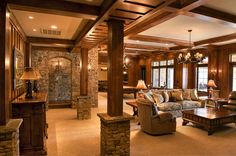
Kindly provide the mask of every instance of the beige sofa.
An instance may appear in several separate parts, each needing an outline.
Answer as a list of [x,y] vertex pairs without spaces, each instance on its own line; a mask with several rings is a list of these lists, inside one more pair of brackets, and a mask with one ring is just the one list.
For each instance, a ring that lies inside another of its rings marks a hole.
[[164,100],[164,101],[155,102],[155,99],[154,102],[149,100],[146,97],[146,102],[153,103],[155,103],[157,106],[158,111],[168,112],[172,114],[175,117],[181,117],[182,115],[182,111],[185,110],[190,110],[196,108],[201,108],[205,107],[205,100],[202,100],[198,98],[193,99],[187,98],[187,99],[183,97],[184,98],[180,99],[173,100],[172,93],[173,92],[183,92],[182,88],[177,90],[152,90],[153,95],[154,94],[158,94],[163,96],[164,91],[165,92],[168,94],[169,98],[168,101],[165,97]]

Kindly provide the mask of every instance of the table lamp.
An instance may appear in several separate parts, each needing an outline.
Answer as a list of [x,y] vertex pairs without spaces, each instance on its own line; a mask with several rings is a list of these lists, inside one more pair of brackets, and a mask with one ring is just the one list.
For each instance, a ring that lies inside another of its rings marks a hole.
[[209,93],[209,98],[211,98],[213,93],[213,87],[217,87],[214,81],[215,80],[209,80],[208,83],[209,91],[208,89]]
[[23,74],[20,79],[25,80],[26,80],[26,93],[25,98],[32,98],[32,87],[31,80],[37,80],[37,76],[34,70],[32,70],[34,69],[30,67],[26,67],[23,73]]
[[142,92],[142,89],[147,89],[147,88],[144,81],[142,80],[138,80],[138,85],[137,83],[136,89],[140,89],[140,92]]
[[38,80],[41,78],[41,76],[38,70],[35,70],[35,74],[36,74],[37,80],[35,80],[34,79],[33,91],[36,93],[39,91],[37,83],[37,81]]

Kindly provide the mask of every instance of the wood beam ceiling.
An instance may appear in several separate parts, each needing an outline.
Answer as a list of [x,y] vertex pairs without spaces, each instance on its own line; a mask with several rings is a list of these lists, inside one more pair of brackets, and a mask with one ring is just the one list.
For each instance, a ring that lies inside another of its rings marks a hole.
[[74,41],[65,39],[57,39],[49,38],[33,37],[29,37],[28,36],[27,41],[31,43],[46,44],[59,44],[63,45],[72,46],[74,45]]
[[132,35],[132,36],[127,38],[127,39],[136,40],[148,42],[163,43],[172,44],[184,46],[188,46],[189,45],[189,41],[183,40],[173,39],[169,38],[157,37],[152,36],[140,35]]
[[39,0],[8,0],[7,2],[10,9],[21,10],[35,12],[45,13],[61,15],[66,16],[80,17],[81,18],[95,20],[100,14],[100,8],[96,6],[93,6],[85,4],[72,2],[68,1],[56,0],[51,0],[43,1],[43,2]]

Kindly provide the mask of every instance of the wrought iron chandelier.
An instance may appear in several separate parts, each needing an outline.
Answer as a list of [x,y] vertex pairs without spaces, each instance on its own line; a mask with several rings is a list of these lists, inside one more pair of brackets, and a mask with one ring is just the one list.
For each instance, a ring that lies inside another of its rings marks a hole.
[[202,62],[205,57],[206,56],[202,56],[204,55],[198,52],[193,55],[192,56],[190,52],[191,48],[191,34],[192,30],[188,30],[189,34],[189,46],[186,52],[183,52],[179,53],[178,57],[177,58],[177,63],[186,63],[184,64],[191,63],[195,63]]

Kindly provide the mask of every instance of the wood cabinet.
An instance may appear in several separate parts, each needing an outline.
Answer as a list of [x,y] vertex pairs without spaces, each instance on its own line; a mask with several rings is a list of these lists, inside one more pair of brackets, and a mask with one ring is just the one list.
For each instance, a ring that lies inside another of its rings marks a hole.
[[32,98],[25,98],[24,94],[12,101],[12,114],[13,118],[22,118],[23,122],[20,128],[20,155],[47,155],[46,144],[47,133],[46,112],[47,94],[45,93],[38,93]]

